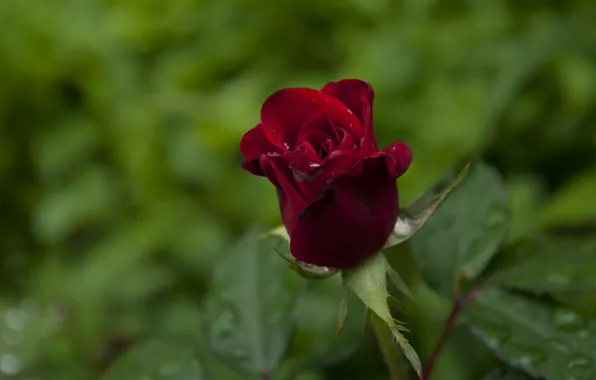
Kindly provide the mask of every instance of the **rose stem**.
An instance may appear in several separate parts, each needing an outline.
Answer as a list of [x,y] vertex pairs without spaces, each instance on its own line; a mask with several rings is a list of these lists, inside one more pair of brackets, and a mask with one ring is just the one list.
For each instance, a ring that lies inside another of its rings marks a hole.
[[380,349],[382,353],[390,374],[390,380],[397,380],[404,379],[403,372],[401,353],[394,344],[391,332],[384,322],[373,312],[371,312],[371,323],[378,340]]
[[434,348],[429,360],[428,361],[423,370],[422,379],[429,380],[435,368],[436,363],[447,343],[451,334],[455,328],[458,317],[465,303],[473,299],[479,289],[475,289],[454,299],[451,310],[448,316],[440,337]]

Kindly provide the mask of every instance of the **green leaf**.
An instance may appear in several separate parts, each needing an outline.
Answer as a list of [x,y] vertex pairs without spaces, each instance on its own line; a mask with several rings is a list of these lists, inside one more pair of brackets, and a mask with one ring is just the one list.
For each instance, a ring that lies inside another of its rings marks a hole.
[[366,261],[358,267],[353,269],[345,270],[342,273],[345,286],[353,291],[364,303],[373,312],[389,327],[394,339],[400,346],[404,354],[419,375],[421,374],[421,365],[419,357],[402,333],[406,330],[401,323],[392,317],[388,304],[388,299],[390,296],[387,290],[387,275],[392,270],[383,254],[379,254]]
[[596,283],[595,279],[596,267],[596,242],[582,242],[570,239],[537,238],[518,243],[504,251],[502,256],[507,256],[508,260],[487,280],[492,284],[499,284],[540,294],[546,293],[569,292],[579,293],[596,292]]
[[399,274],[399,273],[392,268],[390,268],[388,272],[389,277],[391,281],[395,286],[398,290],[411,299],[413,298],[412,294],[410,290],[405,282]]
[[162,341],[154,340],[143,343],[138,346],[134,347],[114,363],[102,378],[102,380],[200,380],[208,379],[204,373],[203,365],[199,361],[196,356],[194,348],[189,345],[173,344],[169,344]]
[[[348,292],[342,285],[340,276],[324,281],[310,281],[307,291],[299,301],[298,312],[298,318],[290,356],[297,368],[301,370],[308,369],[315,369],[335,364],[349,357],[358,347],[362,341],[363,335],[363,329],[364,305],[356,298],[352,292]],[[341,326],[341,334],[338,334],[338,318]]]
[[596,379],[596,320],[585,317],[567,307],[550,302],[494,288],[489,288],[476,294],[475,299],[464,312],[467,323],[475,334],[499,357],[510,364],[535,376],[540,376],[548,380],[572,379],[589,380]]
[[419,230],[429,219],[448,196],[462,181],[468,173],[471,165],[471,161],[466,161],[464,165],[459,165],[445,175],[440,180],[405,209],[401,210],[395,227],[384,248],[388,248],[407,240]]
[[345,289],[344,289],[341,300],[339,308],[338,321],[338,336],[340,336],[343,330],[344,326],[348,313],[349,292]]
[[477,163],[472,166],[469,174],[434,215],[411,240],[412,253],[426,281],[441,294],[450,296],[458,293],[459,279],[471,279],[477,277],[489,262],[506,236],[510,217],[510,210],[508,197],[500,177],[495,170],[483,163]]
[[596,193],[596,170],[592,170],[583,173],[569,181],[562,189],[557,192],[550,202],[546,204],[541,217],[541,222],[543,226],[551,226],[573,222],[584,222],[596,218],[596,202],[593,201]]
[[517,371],[510,369],[507,370],[499,369],[491,372],[484,376],[482,380],[530,380],[531,378],[521,371]]
[[268,375],[276,370],[288,347],[296,320],[295,312],[298,298],[305,286],[305,281],[291,272],[277,256],[274,250],[287,248],[287,241],[276,236],[258,240],[259,234],[248,234],[242,243],[229,254],[225,256],[215,268],[213,281],[206,305],[206,327],[208,344],[214,352],[231,366],[241,371],[253,374]]

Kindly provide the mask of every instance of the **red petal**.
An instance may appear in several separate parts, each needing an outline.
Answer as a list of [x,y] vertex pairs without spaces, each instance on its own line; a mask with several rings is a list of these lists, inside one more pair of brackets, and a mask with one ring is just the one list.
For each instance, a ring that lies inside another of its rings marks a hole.
[[368,149],[374,147],[375,151],[377,148],[373,130],[372,113],[372,108],[374,97],[374,91],[371,85],[364,81],[356,79],[347,79],[339,81],[327,83],[320,91],[330,94],[344,103],[359,119],[364,129],[364,133],[365,137],[363,145]]
[[339,136],[335,127],[332,120],[325,114],[317,114],[310,117],[302,126],[299,132],[298,137],[298,141],[303,141],[314,134],[324,138],[319,140],[322,142],[325,138],[331,138],[335,143],[339,142]]
[[412,151],[404,142],[396,141],[391,144],[382,150],[386,154],[387,160],[388,169],[391,174],[393,178],[397,178],[407,171],[412,161]]
[[293,171],[289,166],[289,162],[295,160],[295,155],[302,154],[301,152],[293,152],[288,154],[279,156],[261,156],[261,165],[267,178],[276,186],[283,222],[287,229],[290,230],[294,228],[299,216],[303,211],[307,205],[307,201],[296,184],[293,175]]
[[333,182],[321,198],[308,206],[300,216],[295,228],[291,231],[291,254],[299,260],[309,264],[339,268],[354,267],[367,258],[375,254],[383,247],[394,227],[399,213],[397,187],[394,178],[389,172],[382,156],[364,160],[354,168],[354,172],[360,172],[359,176],[344,175]]
[[362,127],[357,117],[339,100],[332,96],[317,90],[305,88],[286,88],[276,92],[266,99],[261,109],[261,119],[265,133],[269,140],[285,151],[295,148],[297,136],[302,126],[308,119],[317,114],[325,114],[337,125],[353,130],[357,135],[362,136]]
[[281,150],[271,143],[267,138],[262,128],[262,124],[258,124],[243,135],[240,141],[240,151],[246,160],[243,164],[243,168],[252,173],[258,175],[263,175],[259,160],[261,155],[273,153],[281,153]]

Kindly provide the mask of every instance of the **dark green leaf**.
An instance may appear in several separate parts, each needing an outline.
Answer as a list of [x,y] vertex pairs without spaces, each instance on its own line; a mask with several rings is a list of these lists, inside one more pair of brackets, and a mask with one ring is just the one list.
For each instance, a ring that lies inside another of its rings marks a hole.
[[397,271],[392,268],[390,268],[388,272],[389,277],[394,286],[401,292],[405,295],[410,298],[412,298],[412,294],[410,290],[405,282]]
[[[292,358],[296,360],[296,365],[302,369],[311,369],[334,364],[349,357],[357,348],[362,340],[364,320],[364,305],[350,292],[343,289],[340,276],[324,281],[315,281],[309,282],[309,288],[304,296],[299,300],[298,317],[295,337],[290,354]],[[338,313],[342,333],[338,335]]]
[[518,243],[503,252],[503,263],[488,281],[492,283],[500,284],[541,294],[546,293],[566,292],[581,293],[596,292],[596,242],[584,242],[568,239],[551,239],[538,238]]
[[506,370],[499,369],[489,373],[485,376],[484,376],[482,380],[529,380],[532,378],[522,372],[510,369]]
[[572,379],[581,380],[593,380],[596,375],[596,319],[587,318],[564,306],[494,288],[490,288],[477,293],[475,299],[465,311],[466,321],[477,336],[502,359],[510,364],[535,376],[540,376],[548,380]]
[[202,380],[206,379],[204,372],[203,366],[196,357],[195,350],[191,345],[170,344],[160,341],[155,340],[143,343],[133,348],[113,364],[108,371],[102,378],[102,380]]
[[496,252],[507,233],[510,216],[509,200],[500,177],[496,171],[483,163],[477,163],[472,166],[469,174],[418,233],[411,240],[412,253],[427,282],[443,295],[453,295],[461,278],[472,279],[479,275]]
[[295,324],[295,311],[298,298],[304,288],[305,280],[295,275],[277,255],[274,249],[287,250],[287,241],[276,236],[258,240],[259,234],[251,234],[231,253],[225,256],[215,268],[213,282],[207,302],[207,337],[209,345],[216,354],[236,369],[253,374],[271,374],[278,366],[289,344]]
[[407,240],[413,236],[429,219],[434,214],[438,208],[467,175],[471,165],[471,161],[466,161],[462,167],[457,167],[448,173],[410,205],[404,209],[400,211],[399,217],[393,232],[389,238],[384,248],[388,248]]

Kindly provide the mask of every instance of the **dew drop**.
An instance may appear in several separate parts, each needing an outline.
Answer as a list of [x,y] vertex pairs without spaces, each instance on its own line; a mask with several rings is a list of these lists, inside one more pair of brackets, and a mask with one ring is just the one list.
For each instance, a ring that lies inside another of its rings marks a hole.
[[557,329],[561,330],[570,331],[574,331],[579,329],[583,326],[584,322],[583,317],[571,310],[567,309],[561,309],[556,312],[554,317],[553,324]]
[[308,272],[312,274],[319,275],[329,275],[337,273],[338,271],[337,269],[329,267],[315,266],[317,265],[308,264],[303,262],[299,262],[301,268]]
[[504,342],[508,340],[511,335],[511,329],[499,321],[491,319],[485,319],[481,321],[476,321],[476,325],[480,328],[481,334],[487,346],[494,348],[501,346]]
[[491,230],[499,228],[507,221],[508,211],[504,205],[500,203],[495,202],[488,207],[487,218],[486,216],[484,227]]
[[511,350],[510,354],[512,357],[512,359],[520,365],[526,368],[532,368],[539,364],[547,360],[548,354],[540,348],[532,347],[517,346]]
[[553,339],[549,341],[549,345],[556,350],[560,351],[561,352],[567,353],[571,352],[571,349],[568,344],[558,339]]
[[422,224],[419,220],[415,219],[405,212],[401,212],[395,225],[392,237],[395,239],[394,245],[408,239],[412,235],[420,228]]
[[2,354],[0,357],[0,373],[10,376],[15,375],[20,372],[21,368],[18,358],[13,355],[9,354]]

